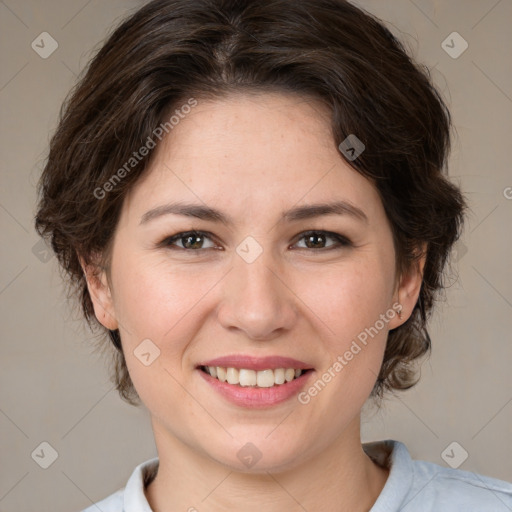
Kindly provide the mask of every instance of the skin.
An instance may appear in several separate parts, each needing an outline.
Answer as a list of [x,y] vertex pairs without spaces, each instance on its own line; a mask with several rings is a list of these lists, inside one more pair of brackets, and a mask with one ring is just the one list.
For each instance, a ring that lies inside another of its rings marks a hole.
[[[388,332],[407,320],[419,294],[424,260],[401,277],[395,274],[395,254],[390,225],[374,185],[346,164],[331,138],[329,114],[321,105],[297,96],[267,93],[260,95],[235,94],[221,100],[201,101],[173,130],[156,151],[151,167],[126,196],[114,240],[110,273],[87,278],[97,318],[106,328],[120,330],[127,365],[137,392],[150,413],[160,464],[158,475],[145,491],[154,512],[235,510],[264,511],[369,511],[383,488],[389,471],[376,465],[361,448],[360,415],[380,370]],[[312,384],[345,352],[359,333],[371,326],[398,301],[404,309],[401,320],[397,314],[306,406],[295,398],[266,409],[243,409],[227,401],[202,380],[195,366],[201,361],[235,353],[261,356],[282,355],[305,361],[315,369],[308,382]],[[213,206],[233,218],[233,226],[171,214],[140,224],[143,213],[174,200]],[[293,207],[342,199],[365,211],[366,222],[349,215],[328,215],[291,222],[280,221],[281,212]],[[250,265],[235,250],[248,235],[256,239],[264,252]],[[206,231],[197,248],[184,249],[187,239],[177,239],[172,247],[159,244],[167,237],[190,230]],[[160,355],[147,367],[132,352],[147,337],[160,349]],[[308,246],[301,233],[308,230],[327,230],[347,237],[353,245],[341,246],[330,235]],[[249,441],[263,454],[257,464],[248,469],[237,457],[237,452]]]

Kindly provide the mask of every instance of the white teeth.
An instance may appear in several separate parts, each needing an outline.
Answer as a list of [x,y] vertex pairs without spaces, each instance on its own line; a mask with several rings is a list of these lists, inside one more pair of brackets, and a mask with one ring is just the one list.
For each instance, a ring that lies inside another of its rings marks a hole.
[[285,380],[288,382],[292,381],[294,379],[295,375],[295,370],[290,368],[289,368],[285,370]]
[[245,369],[241,369],[239,372],[239,384],[242,386],[255,386],[257,382],[257,376],[255,371],[253,370]]
[[[227,373],[225,368],[221,367],[216,367],[216,371],[217,375],[216,376],[221,382],[225,382],[226,380],[227,375],[225,374]],[[215,376],[211,374],[211,371],[210,374],[213,376],[211,377]]]
[[230,384],[239,384],[239,370],[235,368],[227,368],[227,382]]
[[257,386],[260,387],[270,387],[274,386],[275,381],[274,378],[274,371],[270,369],[266,370],[260,371],[257,372]]
[[274,370],[274,374],[275,384],[282,385],[280,384],[284,384],[285,380],[285,371],[283,368],[279,368]]
[[300,369],[286,368],[270,369],[257,371],[249,369],[239,369],[231,367],[226,368],[222,367],[208,366],[203,368],[213,377],[223,382],[227,382],[233,385],[239,385],[243,387],[256,387],[267,388],[283,384],[301,376],[304,370]]

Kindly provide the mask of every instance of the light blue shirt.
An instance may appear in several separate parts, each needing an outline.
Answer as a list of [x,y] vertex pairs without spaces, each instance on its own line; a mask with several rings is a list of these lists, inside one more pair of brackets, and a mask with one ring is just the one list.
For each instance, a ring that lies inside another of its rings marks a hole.
[[[399,441],[387,440],[373,443],[364,443],[363,447],[366,453],[379,464],[390,466],[390,472],[385,485],[370,512],[512,512],[512,484],[510,483],[471,472],[443,467],[426,461],[412,460],[406,446]],[[155,457],[142,463],[135,468],[125,487],[103,500],[89,507],[81,512],[152,512],[144,493],[144,488],[154,476],[158,467],[159,458]]]

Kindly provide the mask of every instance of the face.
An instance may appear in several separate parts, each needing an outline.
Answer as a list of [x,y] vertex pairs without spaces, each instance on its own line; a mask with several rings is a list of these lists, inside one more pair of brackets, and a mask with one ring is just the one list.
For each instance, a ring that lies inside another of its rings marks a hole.
[[[388,331],[399,324],[395,303],[400,299],[406,311],[408,299],[396,285],[394,248],[391,229],[375,187],[345,162],[331,138],[329,113],[305,98],[276,94],[254,96],[239,95],[216,101],[200,101],[174,128],[160,146],[150,169],[126,197],[114,239],[111,266],[111,285],[93,291],[95,310],[100,321],[110,329],[119,328],[130,377],[161,435],[187,446],[199,455],[240,470],[248,470],[239,449],[263,454],[257,470],[288,468],[330,447],[357,418],[372,389],[381,365]],[[307,207],[338,203],[332,210]],[[214,366],[217,377],[206,374],[204,366]],[[288,383],[292,369],[304,372]],[[179,213],[177,204],[195,206]]]

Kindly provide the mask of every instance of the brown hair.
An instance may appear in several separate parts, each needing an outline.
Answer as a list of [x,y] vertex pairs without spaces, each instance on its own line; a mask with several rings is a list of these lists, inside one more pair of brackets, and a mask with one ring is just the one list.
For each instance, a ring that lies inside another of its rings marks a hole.
[[[465,204],[462,194],[443,174],[449,152],[451,121],[449,111],[430,79],[429,69],[413,62],[402,45],[378,19],[344,0],[194,0],[155,0],[148,3],[120,24],[95,56],[62,107],[59,125],[51,141],[48,159],[39,184],[39,204],[34,226],[40,235],[49,239],[67,279],[72,295],[78,297],[83,313],[91,328],[100,327],[102,342],[107,331],[96,319],[78,254],[90,265],[95,254],[101,254],[101,266],[109,268],[111,244],[125,195],[147,168],[155,152],[150,152],[108,189],[104,186],[150,137],[154,139],[155,128],[168,121],[170,113],[191,98],[221,98],[233,92],[290,92],[312,97],[326,105],[332,113],[333,141],[337,146],[352,133],[366,145],[362,155],[346,162],[376,185],[392,227],[399,273],[407,269],[420,256],[418,248],[426,244],[426,260],[419,299],[408,321],[389,333],[383,364],[371,396],[382,396],[385,390],[406,389],[417,383],[412,362],[430,350],[430,339],[425,326],[434,301],[443,286],[443,272],[451,247],[459,235]],[[139,402],[125,363],[118,331],[108,331],[114,350],[113,380],[122,398],[133,405]]]

